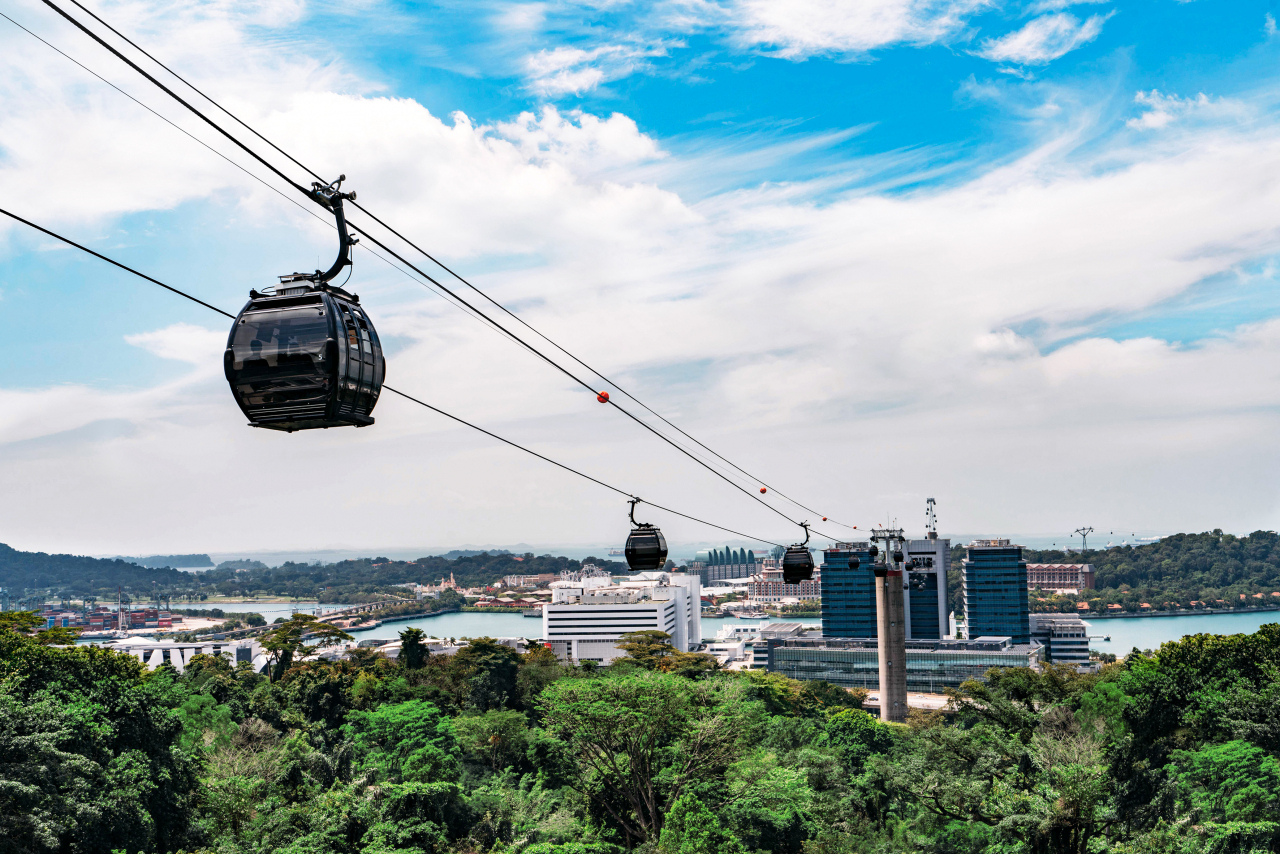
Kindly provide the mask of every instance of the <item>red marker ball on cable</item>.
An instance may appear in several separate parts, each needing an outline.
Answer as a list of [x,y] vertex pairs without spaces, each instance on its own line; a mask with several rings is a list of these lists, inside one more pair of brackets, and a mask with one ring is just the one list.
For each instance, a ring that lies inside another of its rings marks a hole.
[[761,487],[759,491],[760,491],[761,494],[765,494],[768,490],[764,487]]
[[601,403],[607,403],[610,397],[607,391],[600,391],[597,396],[597,400]]

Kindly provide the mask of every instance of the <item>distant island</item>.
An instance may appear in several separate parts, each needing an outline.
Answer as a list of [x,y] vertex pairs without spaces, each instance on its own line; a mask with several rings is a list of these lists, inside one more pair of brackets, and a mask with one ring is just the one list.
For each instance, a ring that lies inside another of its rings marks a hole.
[[27,596],[114,601],[118,590],[132,601],[166,596],[172,603],[204,601],[213,598],[243,598],[266,597],[313,600],[325,603],[356,603],[387,595],[405,596],[404,583],[433,583],[452,577],[461,588],[490,585],[509,574],[534,575],[580,569],[585,562],[613,572],[625,572],[625,564],[591,556],[581,561],[560,556],[462,551],[405,562],[379,556],[322,564],[287,562],[275,568],[250,559],[226,561],[197,574],[167,566],[153,568],[131,561],[18,551],[0,543],[0,583],[16,600]]
[[117,559],[150,568],[163,568],[167,567],[180,569],[213,567],[214,563],[208,554],[186,554],[184,555],[156,555],[144,557],[136,557],[118,556]]

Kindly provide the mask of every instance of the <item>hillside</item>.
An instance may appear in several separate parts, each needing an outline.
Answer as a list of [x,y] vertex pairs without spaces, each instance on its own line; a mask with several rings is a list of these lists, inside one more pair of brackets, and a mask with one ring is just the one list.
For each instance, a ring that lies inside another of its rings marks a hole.
[[[1076,612],[1079,600],[1088,601],[1091,611],[1102,611],[1112,603],[1127,611],[1188,609],[1205,607],[1191,603],[1209,603],[1213,607],[1241,607],[1280,603],[1280,596],[1270,595],[1280,591],[1280,534],[1260,530],[1241,538],[1216,530],[1204,533],[1171,535],[1151,544],[1067,553],[1060,550],[1024,550],[1024,559],[1030,563],[1089,563],[1095,566],[1097,589],[1078,595],[1031,594],[1032,611]],[[959,614],[960,561],[964,556],[964,546],[953,547],[952,604]]]
[[[37,592],[49,597],[113,599],[119,587],[130,598],[149,598],[155,593],[171,596],[175,604],[180,600],[194,601],[214,596],[277,596],[333,602],[360,601],[372,594],[401,592],[396,585],[414,582],[427,584],[452,576],[461,587],[489,585],[509,574],[538,574],[580,569],[582,562],[563,557],[480,553],[457,557],[431,556],[411,561],[394,561],[380,557],[321,564],[286,563],[273,569],[255,561],[227,561],[216,568],[196,574],[168,568],[149,568],[121,560],[22,552],[0,544],[0,584],[18,597]],[[589,557],[586,561],[616,571],[625,571],[624,564]]]
[[190,583],[191,575],[174,569],[145,567],[119,559],[99,559],[88,557],[38,552],[22,552],[0,543],[0,586],[9,590],[14,597],[23,597],[26,591],[45,591],[77,597],[96,594],[99,598],[114,597],[118,586],[136,594],[150,595],[153,584],[165,589]]

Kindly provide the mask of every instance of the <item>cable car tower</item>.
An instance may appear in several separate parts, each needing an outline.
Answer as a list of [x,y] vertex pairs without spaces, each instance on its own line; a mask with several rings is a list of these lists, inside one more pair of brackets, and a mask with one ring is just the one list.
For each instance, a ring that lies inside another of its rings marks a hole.
[[879,678],[880,682],[880,720],[905,723],[907,715],[904,585],[903,571],[905,560],[904,550],[906,541],[903,528],[874,528],[870,536],[873,541],[883,542],[883,551],[872,547],[873,562],[871,568],[875,576]]

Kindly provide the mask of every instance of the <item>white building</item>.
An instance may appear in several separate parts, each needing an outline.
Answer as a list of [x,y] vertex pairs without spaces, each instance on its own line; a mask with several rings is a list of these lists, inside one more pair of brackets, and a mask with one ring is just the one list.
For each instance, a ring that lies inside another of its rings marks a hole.
[[560,659],[572,662],[591,660],[606,665],[623,654],[616,645],[624,633],[655,629],[671,636],[670,642],[678,651],[687,652],[701,644],[701,582],[697,574],[651,572],[619,577],[586,577],[575,583],[557,582],[553,584],[552,602],[543,608],[543,639]]

